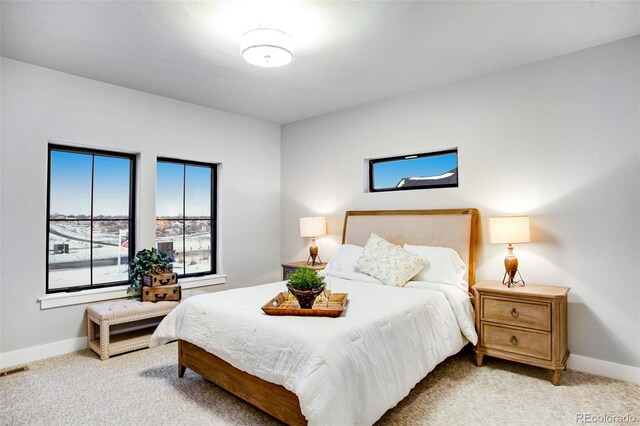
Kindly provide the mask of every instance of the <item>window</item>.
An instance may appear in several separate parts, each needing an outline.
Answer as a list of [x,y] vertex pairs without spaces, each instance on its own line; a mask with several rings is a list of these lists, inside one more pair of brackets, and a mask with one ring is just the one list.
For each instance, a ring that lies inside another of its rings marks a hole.
[[369,160],[369,191],[373,192],[452,187],[458,187],[458,154],[457,149],[412,155],[383,158]]
[[174,258],[174,272],[183,277],[211,274],[216,272],[216,219],[216,164],[210,164],[159,158],[157,165],[156,218],[156,240],[158,250],[166,252]]
[[95,150],[49,145],[48,170],[47,270],[46,289],[50,293],[125,284],[129,283],[128,264],[134,249],[134,203],[135,159],[134,155]]

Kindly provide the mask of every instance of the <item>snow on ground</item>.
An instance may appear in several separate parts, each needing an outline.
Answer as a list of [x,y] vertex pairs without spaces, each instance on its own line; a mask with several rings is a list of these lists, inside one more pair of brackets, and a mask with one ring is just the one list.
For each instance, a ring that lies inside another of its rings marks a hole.
[[[49,270],[49,289],[56,289],[82,285],[90,285],[90,269],[87,267],[81,267],[79,268],[72,268]],[[124,281],[128,280],[128,264],[122,264],[119,271],[117,265],[101,266],[97,266],[93,268],[94,273],[93,284],[98,284],[112,282]]]

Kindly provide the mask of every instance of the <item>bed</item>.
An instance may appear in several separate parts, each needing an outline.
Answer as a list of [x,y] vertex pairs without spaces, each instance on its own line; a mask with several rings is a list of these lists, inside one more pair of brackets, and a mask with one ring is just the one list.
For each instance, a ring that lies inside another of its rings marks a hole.
[[[327,273],[334,292],[349,292],[349,305],[341,318],[287,317],[268,317],[259,308],[286,285],[282,282],[203,295],[185,302],[164,319],[150,340],[152,347],[178,339],[178,373],[181,378],[188,368],[253,405],[288,424],[372,424],[407,395],[411,389],[439,363],[458,352],[470,341],[477,339],[473,325],[473,313],[466,291],[434,283],[418,282],[404,288],[380,285],[363,277]],[[464,278],[469,287],[475,283],[475,261],[478,210],[474,209],[448,210],[350,211],[346,212],[342,240],[343,244],[365,245],[372,231],[395,244],[448,247],[456,251],[467,266]]]

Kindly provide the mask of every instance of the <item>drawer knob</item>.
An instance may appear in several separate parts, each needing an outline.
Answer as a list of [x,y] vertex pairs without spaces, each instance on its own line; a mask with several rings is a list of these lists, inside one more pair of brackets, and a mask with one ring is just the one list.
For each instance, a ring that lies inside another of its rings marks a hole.
[[510,341],[513,346],[518,346],[519,342],[517,337],[515,335],[511,337]]
[[519,316],[519,314],[516,308],[513,308],[511,312],[511,316],[514,318],[518,318]]

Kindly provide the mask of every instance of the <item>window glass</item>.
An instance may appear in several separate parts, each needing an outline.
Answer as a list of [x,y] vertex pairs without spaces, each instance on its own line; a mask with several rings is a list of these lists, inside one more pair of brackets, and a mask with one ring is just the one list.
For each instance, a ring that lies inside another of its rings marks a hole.
[[175,260],[173,270],[181,276],[189,276],[215,273],[215,212],[214,208],[215,192],[215,179],[216,165],[168,159],[159,159],[157,170],[157,202],[156,235],[157,248],[171,255]]
[[158,162],[157,167],[157,178],[156,183],[157,187],[156,196],[156,216],[164,218],[183,218],[183,212],[184,173],[184,165],[165,162]]
[[93,211],[93,217],[120,218],[127,219],[129,216],[130,190],[130,160],[124,158],[108,157],[95,155],[94,160]]
[[49,212],[50,218],[88,218],[91,214],[92,155],[59,151],[51,151],[50,156],[50,208]]
[[211,218],[211,167],[205,167],[186,165],[186,172],[185,199],[185,218],[198,218],[202,217]]
[[458,162],[457,149],[444,151],[404,156],[375,159],[369,161],[369,188],[370,192],[451,187],[458,187]]
[[98,286],[128,284],[128,264],[133,254],[133,244],[130,237],[134,234],[134,207],[133,202],[135,159],[133,155],[50,145],[49,150],[49,212],[47,239],[47,292],[71,291]]

